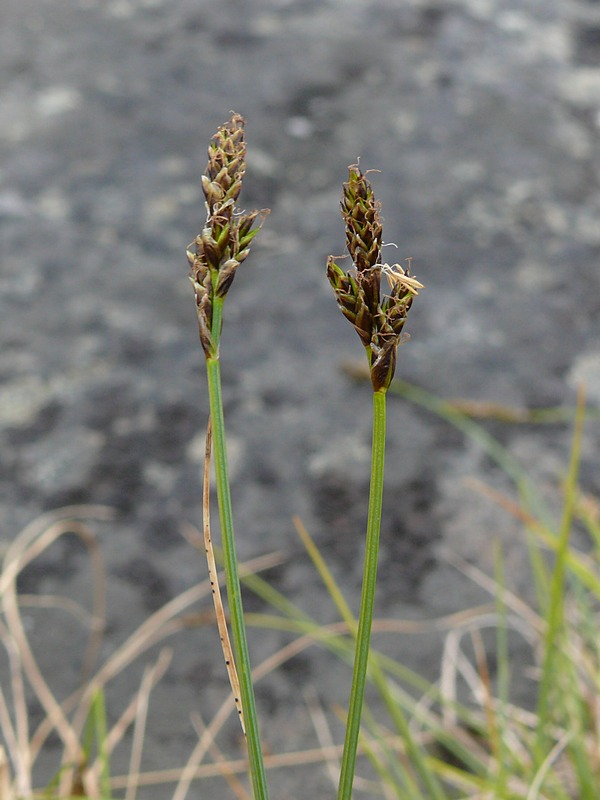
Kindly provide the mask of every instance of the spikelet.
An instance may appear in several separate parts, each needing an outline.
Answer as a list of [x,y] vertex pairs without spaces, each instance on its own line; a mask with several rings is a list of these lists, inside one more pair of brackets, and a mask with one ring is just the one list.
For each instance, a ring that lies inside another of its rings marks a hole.
[[269,210],[255,210],[247,214],[237,209],[236,202],[241,191],[246,165],[245,121],[240,115],[233,113],[230,120],[220,128],[212,138],[208,150],[208,163],[202,179],[202,187],[205,197],[207,216],[203,229],[186,251],[190,269],[190,277],[195,295],[201,344],[207,357],[216,357],[215,333],[213,329],[213,307],[215,298],[224,298],[232,284],[237,268],[249,256],[249,244],[260,229]]
[[[382,230],[380,203],[375,200],[371,185],[357,164],[349,167],[349,179],[343,186],[341,209],[346,231],[346,245],[354,265],[353,271],[345,271],[337,262],[337,257],[329,256],[327,263],[327,275],[342,313],[354,326],[367,352],[374,391],[386,391],[394,375],[398,346],[409,338],[403,329],[413,299],[423,285],[398,264],[390,265],[381,262]],[[382,275],[386,276],[390,291],[383,294],[381,284]]]

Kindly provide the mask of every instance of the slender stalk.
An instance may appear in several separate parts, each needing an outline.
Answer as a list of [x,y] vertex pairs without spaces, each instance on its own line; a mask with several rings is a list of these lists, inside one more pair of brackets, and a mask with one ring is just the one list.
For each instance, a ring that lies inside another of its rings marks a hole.
[[386,418],[386,389],[373,392],[373,425],[370,491],[363,580],[352,684],[338,792],[338,800],[350,800],[352,792],[367,672],[376,583],[383,493],[385,453]]
[[[237,670],[240,685],[239,696],[235,698],[238,711],[241,699],[242,726],[246,733],[250,772],[255,800],[267,800],[268,796],[257,718],[243,611],[234,532],[227,460],[219,356],[224,301],[240,265],[250,253],[249,245],[262,226],[269,209],[247,213],[236,207],[246,169],[245,120],[233,111],[230,120],[219,128],[211,139],[208,149],[208,162],[202,180],[207,216],[201,231],[186,251],[196,303],[200,340],[206,359],[210,408],[214,445],[214,456],[227,592],[231,621],[234,665],[228,664],[230,676]],[[231,681],[234,694],[238,694],[235,679]]]
[[[235,541],[226,449],[225,431],[221,387],[220,364],[218,356],[206,358],[210,408],[213,432],[215,469],[226,584],[234,650],[240,684],[241,700],[245,723],[250,772],[255,800],[267,800],[268,794],[259,732],[244,618]],[[222,303],[215,303],[215,312]],[[219,326],[220,314],[215,314]]]

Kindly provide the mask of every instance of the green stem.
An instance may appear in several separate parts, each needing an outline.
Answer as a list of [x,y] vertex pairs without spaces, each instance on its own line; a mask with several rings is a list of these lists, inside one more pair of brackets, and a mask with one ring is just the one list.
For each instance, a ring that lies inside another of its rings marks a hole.
[[351,800],[367,671],[376,584],[383,493],[386,425],[386,391],[373,392],[373,428],[370,491],[363,580],[352,684],[338,792],[338,800]]
[[225,431],[221,387],[220,365],[218,355],[218,344],[222,314],[222,302],[218,299],[213,309],[213,337],[216,341],[215,355],[206,359],[211,420],[213,433],[215,470],[226,584],[235,659],[240,684],[241,700],[245,723],[250,772],[255,800],[268,800],[268,794],[260,739],[243,610],[235,541],[226,449]]

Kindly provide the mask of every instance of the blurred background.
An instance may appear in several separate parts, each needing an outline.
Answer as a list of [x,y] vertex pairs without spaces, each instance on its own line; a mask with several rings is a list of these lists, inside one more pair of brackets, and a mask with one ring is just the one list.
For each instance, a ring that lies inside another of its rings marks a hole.
[[[116,509],[117,520],[97,527],[109,571],[108,651],[150,612],[206,576],[205,562],[180,535],[183,522],[200,522],[201,470],[208,401],[185,251],[206,218],[200,184],[209,139],[234,109],[247,119],[248,163],[242,207],[272,209],[229,293],[221,353],[237,531],[242,559],[278,549],[284,562],[267,576],[278,589],[324,623],[336,616],[295,535],[291,517],[299,514],[357,607],[367,500],[371,414],[370,386],[350,380],[343,366],[365,358],[358,338],[337,308],[325,275],[326,256],[345,249],[338,201],[348,165],[360,158],[382,202],[387,260],[406,263],[424,284],[406,326],[413,340],[399,352],[397,376],[440,396],[523,408],[573,405],[576,385],[585,382],[590,405],[600,403],[600,224],[600,5],[590,0],[131,0],[2,0],[0,7],[0,534],[5,544],[41,512],[72,504],[104,503]],[[502,541],[512,587],[526,594],[529,583],[522,527],[467,483],[474,476],[500,492],[512,484],[478,445],[422,409],[396,397],[390,399],[388,463],[378,615],[425,618],[481,601],[483,594],[445,563],[444,547],[487,570],[493,569],[492,540]],[[178,639],[176,659],[157,693],[147,741],[146,769],[180,765],[197,740],[187,714],[197,706],[207,718],[228,691],[217,637],[211,626]],[[314,686],[325,704],[346,704],[346,668],[311,650],[256,687],[267,746],[277,752],[315,743],[300,687]],[[567,425],[507,425],[488,424],[551,505],[558,507],[571,434]],[[22,590],[86,595],[85,554],[76,544],[64,540],[23,573]],[[78,675],[62,620],[30,614],[31,636],[58,689]],[[308,798],[331,792],[324,772],[276,772],[274,796]],[[433,678],[437,675],[439,642],[424,637],[387,644],[392,652]],[[597,427],[589,425],[582,470],[587,489],[598,492]],[[256,660],[286,641],[284,634],[262,632],[252,642]],[[132,676],[114,690],[117,708],[136,681]],[[218,796],[199,783],[189,797]],[[141,797],[166,797],[163,786]],[[228,736],[237,750],[235,723]]]

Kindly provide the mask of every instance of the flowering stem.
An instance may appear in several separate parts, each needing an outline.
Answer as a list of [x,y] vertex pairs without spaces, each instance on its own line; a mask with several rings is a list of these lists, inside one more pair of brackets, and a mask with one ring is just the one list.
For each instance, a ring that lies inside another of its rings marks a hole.
[[373,393],[373,423],[370,492],[362,591],[352,683],[338,794],[338,800],[351,800],[358,743],[367,672],[376,583],[383,494],[385,451],[386,419],[386,389]]
[[221,126],[211,139],[208,149],[208,162],[202,180],[207,216],[201,231],[186,251],[196,303],[200,340],[206,359],[209,399],[214,445],[214,457],[226,584],[232,631],[234,668],[237,672],[240,686],[236,706],[241,705],[242,725],[246,733],[250,772],[255,800],[267,800],[268,796],[257,718],[243,610],[235,541],[227,459],[219,355],[224,301],[239,266],[249,256],[249,244],[261,227],[268,210],[245,213],[237,209],[235,204],[241,191],[246,165],[245,121],[239,114],[232,112],[229,122]]
[[[211,420],[213,433],[216,482],[228,602],[230,614],[233,644],[240,685],[241,701],[246,731],[249,765],[255,800],[269,800],[261,746],[244,619],[235,541],[226,449],[225,431],[221,387],[220,365],[217,340],[217,355],[206,359]],[[220,314],[215,315],[220,323]]]

